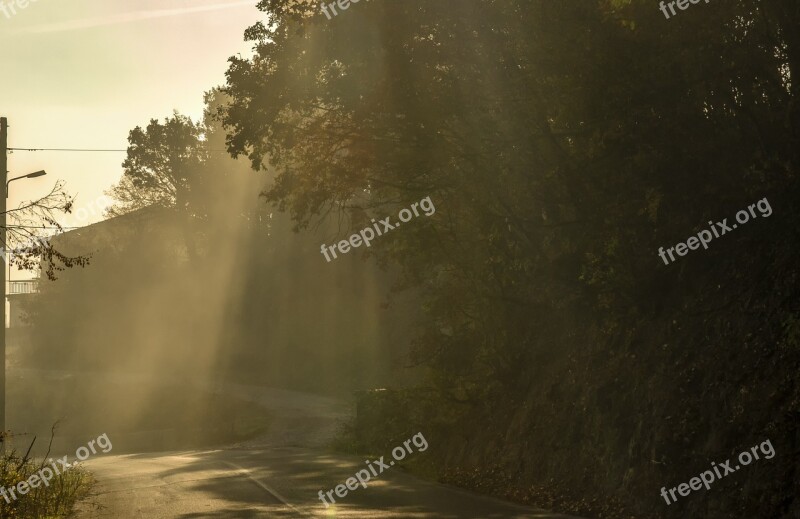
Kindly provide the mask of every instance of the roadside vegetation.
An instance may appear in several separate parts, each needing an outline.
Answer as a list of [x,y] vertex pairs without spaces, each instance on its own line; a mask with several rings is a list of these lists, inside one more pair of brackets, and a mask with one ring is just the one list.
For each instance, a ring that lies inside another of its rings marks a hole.
[[[310,2],[262,1],[273,18],[248,30],[258,55],[232,59],[225,93],[233,100],[224,112],[229,148],[272,176],[264,197],[289,213],[299,229],[312,228],[330,211],[341,213],[344,229],[356,229],[429,195],[438,212],[384,236],[362,252],[400,270],[397,288],[417,290],[420,314],[404,365],[423,368],[427,375],[417,385],[381,381],[372,406],[361,407],[355,428],[366,451],[383,454],[410,433],[422,430],[432,447],[426,453],[453,482],[497,493],[539,492],[533,503],[594,517],[797,517],[798,383],[798,245],[800,40],[796,37],[800,11],[795,0],[714,2],[667,21],[653,1],[629,0],[559,2],[528,0],[364,2],[331,22]],[[705,496],[667,507],[657,490],[768,437],[784,455],[724,480]],[[775,215],[750,223],[701,252],[664,266],[658,249],[765,197]]]
[[[51,519],[67,517],[71,514],[76,503],[88,495],[94,483],[94,479],[89,472],[80,466],[75,466],[62,473],[54,476],[46,487],[42,484],[23,495],[15,491],[16,499],[9,497],[10,503],[4,498],[0,498],[0,517],[7,519],[23,518],[28,519]],[[16,449],[9,445],[9,451],[3,454],[0,460],[0,487],[10,489],[37,473],[47,464],[47,456],[37,459],[28,457],[35,441],[35,437],[28,446],[24,455]],[[4,442],[10,438],[3,438]]]

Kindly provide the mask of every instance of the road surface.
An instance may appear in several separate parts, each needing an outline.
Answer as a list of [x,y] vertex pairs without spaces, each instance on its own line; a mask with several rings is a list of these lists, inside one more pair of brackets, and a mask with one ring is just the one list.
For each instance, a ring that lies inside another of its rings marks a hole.
[[115,518],[179,519],[200,518],[311,518],[408,519],[515,518],[566,519],[565,516],[503,502],[417,478],[397,467],[386,470],[364,488],[359,487],[327,509],[318,498],[318,492],[332,489],[364,467],[364,459],[335,454],[323,449],[338,420],[348,415],[347,405],[335,400],[281,390],[229,385],[220,391],[249,399],[272,410],[277,420],[267,435],[256,440],[217,450],[91,457],[85,464],[96,475],[98,482],[90,499],[79,505],[78,519]]

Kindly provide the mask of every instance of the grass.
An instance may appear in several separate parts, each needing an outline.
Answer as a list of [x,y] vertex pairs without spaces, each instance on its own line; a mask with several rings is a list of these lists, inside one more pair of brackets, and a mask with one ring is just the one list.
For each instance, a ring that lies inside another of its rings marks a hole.
[[[0,496],[0,517],[7,519],[53,519],[67,517],[72,511],[76,503],[88,495],[94,482],[89,472],[79,466],[73,467],[58,475],[54,475],[46,487],[39,482],[37,488],[31,488],[29,492],[23,495],[15,491],[17,499],[13,499],[7,490],[10,503]],[[27,457],[31,449],[29,448],[23,457],[14,448],[0,457],[0,486],[6,489],[12,488],[40,471],[44,466],[50,464],[44,459],[38,460]]]

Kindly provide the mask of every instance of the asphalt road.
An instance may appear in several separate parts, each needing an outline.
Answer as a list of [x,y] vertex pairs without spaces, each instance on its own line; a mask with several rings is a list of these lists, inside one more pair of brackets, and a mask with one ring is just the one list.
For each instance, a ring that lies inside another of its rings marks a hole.
[[364,467],[364,459],[331,453],[322,447],[335,428],[337,419],[347,415],[348,410],[342,402],[288,391],[240,386],[227,386],[220,391],[253,400],[271,409],[279,418],[266,436],[247,443],[217,450],[93,457],[85,463],[99,480],[90,499],[79,506],[78,518],[145,518],[149,519],[230,518],[242,519],[295,517],[344,518],[440,518],[444,519],[469,518],[567,518],[563,516],[479,496],[451,487],[419,479],[403,471],[399,466],[386,470],[364,488],[359,487],[344,498],[337,498],[337,504],[326,508],[318,498],[318,490],[331,490]]

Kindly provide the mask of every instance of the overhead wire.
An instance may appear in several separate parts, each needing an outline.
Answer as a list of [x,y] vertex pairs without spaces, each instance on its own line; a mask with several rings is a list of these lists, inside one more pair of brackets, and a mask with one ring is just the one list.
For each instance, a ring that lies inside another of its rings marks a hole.
[[[44,151],[71,152],[127,152],[127,149],[107,149],[75,148],[48,148],[26,147],[8,147],[7,151],[27,151],[31,152]],[[206,150],[210,152],[228,153],[228,150],[213,150]]]
[[8,150],[11,151],[55,151],[78,152],[123,152],[128,151],[125,149],[91,149],[69,148],[29,148],[13,147],[9,147]]

